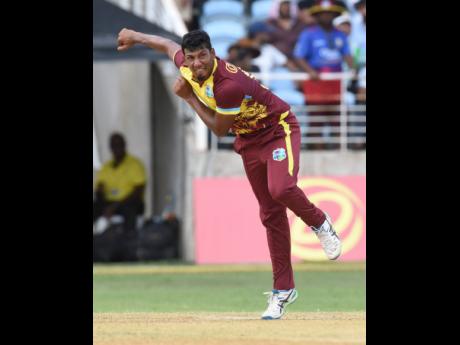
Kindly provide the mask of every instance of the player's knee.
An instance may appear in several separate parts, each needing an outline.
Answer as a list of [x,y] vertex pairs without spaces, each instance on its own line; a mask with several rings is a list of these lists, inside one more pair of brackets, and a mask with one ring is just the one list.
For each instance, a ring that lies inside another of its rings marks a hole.
[[286,208],[282,205],[280,204],[278,205],[266,208],[261,208],[260,211],[260,218],[263,225],[266,226],[271,224],[275,221],[279,221],[280,217],[286,217]]
[[268,189],[273,199],[279,202],[283,203],[291,196],[293,191],[292,187],[288,186],[272,186]]

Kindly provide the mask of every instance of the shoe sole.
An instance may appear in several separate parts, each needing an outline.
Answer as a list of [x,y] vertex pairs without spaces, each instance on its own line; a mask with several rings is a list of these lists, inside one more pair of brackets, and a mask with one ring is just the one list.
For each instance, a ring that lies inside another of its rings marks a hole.
[[340,252],[338,255],[332,258],[329,258],[329,260],[333,261],[339,258],[341,254]]
[[286,303],[283,309],[283,313],[278,318],[274,318],[269,316],[263,317],[260,319],[265,320],[278,320],[282,318],[282,317],[286,312],[286,307],[291,304],[295,302],[298,297],[298,293],[296,289],[295,291],[294,289],[295,295],[296,296],[292,297],[291,301],[286,302]]

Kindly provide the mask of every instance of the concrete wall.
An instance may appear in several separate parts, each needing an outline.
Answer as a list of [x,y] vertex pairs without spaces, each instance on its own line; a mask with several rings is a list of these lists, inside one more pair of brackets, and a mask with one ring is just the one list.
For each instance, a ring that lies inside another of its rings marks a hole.
[[[335,176],[358,175],[365,175],[366,171],[366,155],[365,151],[349,151],[343,153],[339,151],[301,151],[300,162],[299,176],[305,176],[326,175]],[[244,168],[240,156],[231,150],[221,150],[214,153],[195,153],[194,161],[196,162],[195,172],[200,176],[245,176]]]
[[171,88],[172,81],[168,78],[163,76],[162,64],[152,65],[152,92],[153,100],[152,104],[153,138],[152,144],[154,161],[153,169],[154,179],[154,214],[161,214],[164,208],[168,204],[167,197],[172,195],[173,201],[173,210],[183,219],[182,215],[184,210],[183,206],[184,194],[185,162],[185,146],[184,123],[180,113],[177,108],[177,99],[172,95]]

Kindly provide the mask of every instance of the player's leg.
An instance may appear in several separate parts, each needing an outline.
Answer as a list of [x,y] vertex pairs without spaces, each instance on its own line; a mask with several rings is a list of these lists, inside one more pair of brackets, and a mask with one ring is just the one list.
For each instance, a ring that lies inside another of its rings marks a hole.
[[252,149],[246,149],[241,154],[246,174],[259,204],[259,214],[262,222],[266,229],[267,238],[272,265],[273,271],[273,288],[279,290],[287,290],[295,287],[293,273],[291,262],[291,251],[290,232],[289,225],[286,213],[286,207],[280,203],[272,199],[268,189],[267,172],[266,164],[261,161],[260,156],[260,151],[254,148]]
[[280,121],[280,131],[283,131],[283,135],[272,141],[267,145],[263,156],[267,160],[268,186],[271,197],[278,201],[290,209],[308,225],[318,227],[324,222],[325,216],[323,212],[312,203],[308,199],[305,194],[297,185],[297,177],[299,169],[300,143],[300,130],[297,122],[291,115],[288,119]]
[[144,214],[144,202],[140,199],[135,199],[126,203],[122,206],[116,210],[116,214],[122,215],[124,219],[123,228],[125,233],[132,235],[136,235],[136,230],[137,216]]
[[268,184],[269,191],[272,198],[283,204],[291,210],[307,224],[317,235],[329,259],[335,259],[340,255],[341,247],[339,239],[332,226],[329,216],[317,207],[307,198],[305,194],[297,185],[297,176],[299,169],[300,145],[300,129],[294,116],[291,116],[285,120],[281,119],[280,123],[281,127],[284,132],[284,136],[278,137],[267,145],[264,154],[267,160]]
[[272,199],[268,190],[267,169],[266,164],[261,161],[260,156],[260,150],[254,148],[252,151],[245,150],[242,155],[245,170],[254,193],[259,203],[260,209],[260,217],[267,231],[266,231],[273,271],[273,290],[269,292],[268,305],[261,318],[266,320],[279,319],[284,315],[287,306],[295,301],[298,297],[298,293],[295,288],[293,273],[291,262],[291,249],[289,225],[286,213],[286,207]]

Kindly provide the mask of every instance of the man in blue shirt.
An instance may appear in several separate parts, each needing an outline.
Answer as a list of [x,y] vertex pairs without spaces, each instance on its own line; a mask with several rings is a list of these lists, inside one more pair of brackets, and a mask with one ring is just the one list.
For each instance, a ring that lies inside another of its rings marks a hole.
[[[312,105],[340,105],[341,93],[341,80],[320,80],[320,73],[329,72],[342,72],[343,60],[352,71],[354,66],[347,38],[345,34],[334,27],[333,20],[346,10],[346,6],[342,1],[316,0],[309,9],[311,14],[316,18],[317,25],[306,29],[301,33],[294,50],[295,61],[301,69],[309,74],[310,79],[304,82],[303,88],[307,104]],[[324,122],[311,122],[308,126],[317,129],[306,135],[310,137],[324,137],[320,139],[312,139],[307,148],[318,149],[328,148],[333,149],[338,148],[338,144],[331,143],[324,145],[326,141],[325,137],[337,137],[340,132],[340,123],[330,121]],[[319,112],[309,112],[309,115],[330,116],[336,116],[340,113],[323,111]]]
[[342,2],[323,0],[317,2],[310,8],[310,12],[314,15],[317,20],[318,25],[312,27],[304,30],[300,35],[294,50],[294,55],[300,68],[309,74],[311,79],[315,80],[319,79],[319,73],[324,72],[342,72],[342,62],[345,61],[350,68],[353,69],[353,60],[350,53],[350,48],[345,34],[334,27],[332,20],[346,10],[345,6]]

